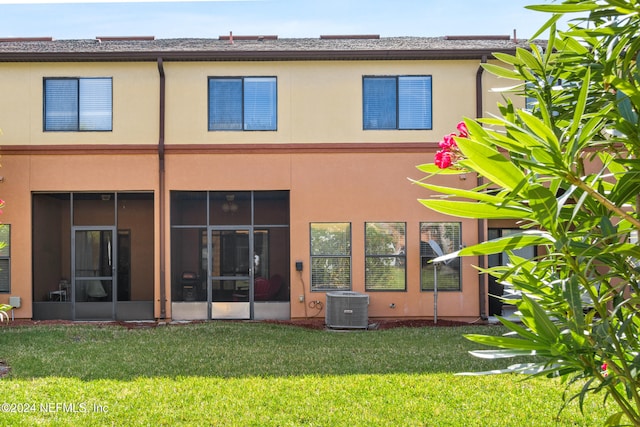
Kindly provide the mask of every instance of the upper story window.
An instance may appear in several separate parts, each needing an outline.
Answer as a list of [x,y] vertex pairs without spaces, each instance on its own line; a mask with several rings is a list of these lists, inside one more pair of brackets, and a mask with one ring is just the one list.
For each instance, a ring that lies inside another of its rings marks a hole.
[[257,130],[277,130],[277,82],[276,77],[240,77],[226,78],[210,77],[209,81],[208,96],[209,112],[208,127],[209,131],[230,130],[242,130],[246,131]]
[[395,129],[412,130],[424,130],[432,128],[432,76],[364,76],[363,81],[363,126],[365,130]]
[[44,78],[44,131],[112,131],[112,78]]

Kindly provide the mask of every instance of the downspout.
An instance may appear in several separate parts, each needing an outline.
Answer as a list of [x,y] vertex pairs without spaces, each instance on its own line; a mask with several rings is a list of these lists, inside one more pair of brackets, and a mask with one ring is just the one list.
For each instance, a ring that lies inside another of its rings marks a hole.
[[[483,55],[476,74],[476,118],[483,118],[483,92],[482,77],[484,70],[482,64],[487,63],[487,56]],[[486,285],[486,273],[479,274],[479,302],[480,318],[484,320],[488,318],[486,310],[486,303],[485,301],[487,296]],[[478,242],[480,243],[486,240],[485,230],[486,226],[486,219],[479,219],[477,224],[478,228]],[[478,266],[481,270],[485,268],[485,256],[481,255],[478,258]],[[478,175],[477,182],[478,187],[484,184],[483,178]]]
[[166,254],[165,235],[166,224],[165,205],[165,107],[165,75],[162,58],[158,56],[157,63],[160,81],[159,82],[159,129],[158,150],[159,192],[158,196],[159,216],[159,229],[160,275],[159,279],[160,283],[160,320],[166,319],[166,264],[165,260]]

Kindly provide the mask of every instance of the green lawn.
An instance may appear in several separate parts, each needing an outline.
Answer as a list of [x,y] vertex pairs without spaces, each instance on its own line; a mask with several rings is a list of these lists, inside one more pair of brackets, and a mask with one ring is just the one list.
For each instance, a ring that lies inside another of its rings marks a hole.
[[461,336],[465,332],[500,334],[504,330],[497,326],[406,328],[376,331],[330,332],[264,323],[212,322],[130,330],[119,326],[73,325],[18,327],[0,327],[0,356],[11,368],[10,375],[0,380],[1,425],[54,425],[251,426],[548,426],[600,425],[606,417],[601,395],[586,401],[584,416],[573,402],[555,419],[561,406],[563,385],[554,380],[522,381],[522,377],[512,375],[481,377],[455,376],[455,372],[484,370],[502,367],[505,362],[490,362],[472,358],[467,351],[478,347]]

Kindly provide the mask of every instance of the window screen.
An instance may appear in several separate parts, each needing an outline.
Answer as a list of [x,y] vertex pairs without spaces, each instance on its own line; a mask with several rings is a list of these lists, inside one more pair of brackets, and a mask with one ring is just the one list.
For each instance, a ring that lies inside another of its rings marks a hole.
[[112,131],[112,78],[49,78],[44,80],[44,131]]
[[311,291],[326,290],[349,290],[351,286],[351,223],[311,223],[310,227],[311,241]]
[[377,222],[365,224],[365,287],[367,291],[386,290],[406,290],[406,224],[402,222]]

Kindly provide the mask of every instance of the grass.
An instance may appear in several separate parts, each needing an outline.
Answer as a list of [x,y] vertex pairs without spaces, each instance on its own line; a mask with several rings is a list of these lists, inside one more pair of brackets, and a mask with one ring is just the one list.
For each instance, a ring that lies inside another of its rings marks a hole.
[[0,380],[1,425],[50,425],[259,426],[395,426],[399,425],[490,426],[599,425],[606,417],[601,398],[595,397],[586,401],[584,416],[573,402],[556,418],[561,405],[563,385],[557,381],[541,380],[523,381],[519,376],[455,376],[456,372],[492,369],[504,366],[505,362],[485,361],[468,356],[467,351],[478,347],[461,336],[466,332],[500,334],[504,329],[496,326],[480,326],[421,328],[401,328],[381,331],[331,332],[264,323],[211,322],[199,324],[133,329],[114,326],[70,325],[0,328],[0,356],[11,368],[10,375]]

